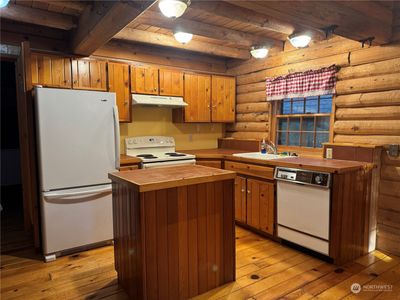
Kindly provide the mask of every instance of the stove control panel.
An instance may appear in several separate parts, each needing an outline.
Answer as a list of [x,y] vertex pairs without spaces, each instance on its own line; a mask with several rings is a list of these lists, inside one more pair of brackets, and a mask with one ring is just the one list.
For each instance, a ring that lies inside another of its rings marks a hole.
[[275,174],[274,178],[278,180],[286,181],[296,183],[307,185],[311,185],[323,187],[328,188],[330,187],[330,180],[331,176],[329,173],[325,173],[313,171],[298,169],[289,168],[281,167],[277,167],[275,170]]
[[127,148],[131,149],[142,148],[146,148],[171,147],[175,147],[175,141],[173,137],[157,136],[139,136],[137,137],[129,137],[125,138],[126,149]]

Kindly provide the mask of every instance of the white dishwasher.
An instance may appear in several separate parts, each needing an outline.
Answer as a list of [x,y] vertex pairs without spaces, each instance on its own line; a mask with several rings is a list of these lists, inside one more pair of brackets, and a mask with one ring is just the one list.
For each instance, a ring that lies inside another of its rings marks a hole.
[[277,221],[278,225],[277,230],[278,237],[325,255],[329,255],[330,210],[330,182],[331,177],[329,173],[324,173],[299,169],[277,167],[275,171],[275,178],[277,181]]

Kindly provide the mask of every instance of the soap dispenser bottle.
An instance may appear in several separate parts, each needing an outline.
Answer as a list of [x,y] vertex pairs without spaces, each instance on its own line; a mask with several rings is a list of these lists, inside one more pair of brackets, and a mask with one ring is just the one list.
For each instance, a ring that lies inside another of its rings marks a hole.
[[264,137],[261,144],[261,152],[262,154],[266,154],[267,152],[267,148],[266,144],[265,139]]

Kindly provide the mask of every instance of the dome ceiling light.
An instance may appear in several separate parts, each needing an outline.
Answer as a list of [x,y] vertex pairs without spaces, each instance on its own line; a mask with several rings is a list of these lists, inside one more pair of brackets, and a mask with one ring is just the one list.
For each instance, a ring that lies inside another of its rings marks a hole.
[[10,1],[8,0],[0,0],[0,8],[3,8],[7,6]]
[[265,58],[268,54],[269,50],[269,48],[265,46],[253,46],[250,51],[251,54],[254,58],[259,59]]
[[193,36],[193,34],[180,31],[174,33],[174,36],[177,41],[182,44],[186,44],[190,42]]
[[311,35],[306,33],[295,33],[291,35],[288,38],[291,44],[296,48],[304,48],[308,46],[311,40]]
[[169,18],[177,18],[183,15],[185,11],[190,4],[190,0],[159,0],[158,6],[163,15]]

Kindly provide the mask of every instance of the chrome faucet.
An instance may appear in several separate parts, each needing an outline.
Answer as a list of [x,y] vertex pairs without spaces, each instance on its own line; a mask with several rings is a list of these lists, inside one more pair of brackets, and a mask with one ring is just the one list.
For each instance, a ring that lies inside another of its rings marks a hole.
[[266,141],[266,145],[271,151],[272,149],[273,154],[275,154],[276,156],[277,152],[277,148],[276,146],[272,141],[268,140]]

